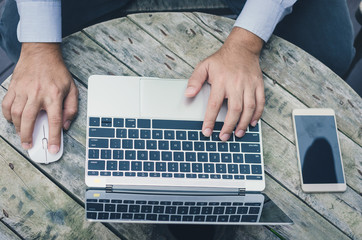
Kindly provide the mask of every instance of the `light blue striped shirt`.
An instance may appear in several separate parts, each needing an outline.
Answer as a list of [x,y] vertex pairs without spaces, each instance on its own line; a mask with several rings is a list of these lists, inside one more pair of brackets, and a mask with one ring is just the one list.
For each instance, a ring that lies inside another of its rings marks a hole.
[[[17,30],[17,34],[19,42],[62,42],[61,21],[61,0],[16,0],[20,19]],[[292,11],[292,6],[297,0],[248,0],[233,26],[244,28],[258,36],[266,42],[269,39],[277,24],[286,15]]]

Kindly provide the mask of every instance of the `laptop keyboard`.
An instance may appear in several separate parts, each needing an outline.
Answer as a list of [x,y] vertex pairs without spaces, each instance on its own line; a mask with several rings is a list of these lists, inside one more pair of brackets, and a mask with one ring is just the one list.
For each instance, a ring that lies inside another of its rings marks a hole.
[[87,174],[91,176],[106,176],[164,178],[191,178],[237,180],[262,180],[262,170],[259,123],[254,127],[249,126],[244,136],[240,139],[233,134],[227,142],[220,141],[219,135],[223,122],[216,122],[212,136],[206,138],[201,131],[203,121],[162,120],[158,119],[133,119],[121,118],[89,117],[88,165]]
[[104,221],[109,220],[136,221],[155,221],[178,222],[204,222],[208,223],[217,222],[257,222],[259,214],[261,213],[261,203],[255,202],[250,203],[246,202],[230,202],[204,201],[200,202],[190,201],[152,201],[145,199],[137,199],[121,200],[117,199],[113,200],[107,199],[87,199],[86,205],[87,219],[91,219]]

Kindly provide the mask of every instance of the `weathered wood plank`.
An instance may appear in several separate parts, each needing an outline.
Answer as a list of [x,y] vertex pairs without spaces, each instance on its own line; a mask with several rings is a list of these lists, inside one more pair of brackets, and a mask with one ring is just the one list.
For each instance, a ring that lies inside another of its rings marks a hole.
[[27,239],[33,239],[37,238],[48,239],[99,239],[104,237],[110,239],[118,238],[108,229],[103,225],[99,223],[90,223],[85,220],[84,215],[84,209],[40,172],[10,146],[4,140],[0,139],[0,197],[0,207],[3,211],[0,213],[2,220],[18,232],[22,236]]
[[0,240],[19,240],[20,238],[4,224],[0,221]]
[[121,61],[132,69],[138,69],[137,73],[143,76],[154,77],[171,77],[178,78],[182,77],[184,72],[188,71],[190,75],[192,72],[192,68],[186,64],[172,52],[164,48],[160,43],[156,41],[139,27],[134,24],[127,18],[121,18],[89,27],[83,30],[88,34]]
[[89,38],[82,32],[77,32],[63,39],[62,46],[62,52],[64,60],[70,72],[83,82],[86,86],[88,84],[88,80],[89,76],[94,75],[126,75],[124,76],[136,75],[136,74],[110,54],[107,54],[103,48],[102,48]]
[[200,26],[188,18],[187,19],[183,13],[154,13],[150,14],[138,14],[128,15],[128,18],[136,23],[165,46],[187,62],[192,66],[196,66],[200,61],[209,56],[220,48],[222,44],[208,32],[203,30]]
[[[261,55],[261,67],[263,72],[300,100],[309,107],[325,107],[332,108],[336,111],[337,123],[344,123],[339,125],[338,128],[362,147],[362,125],[357,123],[362,123],[362,99],[353,89],[326,66],[310,55],[294,45],[276,36],[272,36],[264,48]],[[203,26],[221,41],[225,40],[231,30],[234,21],[233,20],[206,14],[192,14],[188,13],[187,16]]]

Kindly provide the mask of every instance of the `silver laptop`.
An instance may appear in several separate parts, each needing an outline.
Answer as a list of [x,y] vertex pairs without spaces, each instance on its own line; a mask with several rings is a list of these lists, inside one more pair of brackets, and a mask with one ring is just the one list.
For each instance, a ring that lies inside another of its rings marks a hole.
[[[226,142],[221,142],[218,136],[227,112],[227,106],[223,105],[219,114],[211,137],[204,137],[201,130],[211,86],[205,84],[198,95],[191,99],[184,96],[188,79],[166,79],[120,76],[104,76],[94,75],[89,78],[88,85],[87,148],[85,181],[89,189],[86,194],[87,219],[95,221],[162,223],[233,224],[289,224],[293,222],[274,204],[263,204],[267,202],[272,203],[270,199],[259,193],[265,188],[265,183],[260,122],[254,127],[249,126],[244,137],[238,138],[234,135]],[[263,205],[273,206],[274,211],[263,211]],[[263,212],[274,212],[278,215],[266,214],[271,217],[263,217]]]

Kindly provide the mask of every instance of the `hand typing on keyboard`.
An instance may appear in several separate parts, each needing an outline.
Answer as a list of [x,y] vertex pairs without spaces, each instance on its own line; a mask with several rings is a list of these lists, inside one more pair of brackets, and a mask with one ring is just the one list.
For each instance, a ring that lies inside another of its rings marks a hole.
[[260,38],[248,31],[235,26],[222,47],[214,54],[200,63],[195,69],[189,80],[185,95],[188,97],[193,97],[197,95],[206,79],[211,85],[211,90],[207,108],[202,129],[203,134],[208,137],[211,136],[215,121],[224,99],[228,98],[228,110],[223,127],[220,133],[220,139],[224,141],[228,140],[236,126],[235,135],[240,138],[245,134],[248,124],[255,126],[260,118],[262,114],[265,102],[263,80],[259,64],[259,56],[263,43]]

